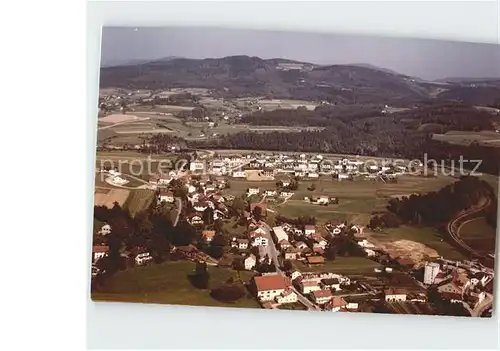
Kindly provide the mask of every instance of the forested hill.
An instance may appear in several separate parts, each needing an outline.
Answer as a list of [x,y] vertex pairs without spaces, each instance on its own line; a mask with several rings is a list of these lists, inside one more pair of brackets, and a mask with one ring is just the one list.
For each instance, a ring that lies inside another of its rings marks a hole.
[[[343,103],[398,102],[404,103],[428,99],[428,90],[407,76],[369,67],[350,65],[338,65],[322,66],[281,59],[271,59],[265,60],[257,57],[241,56],[232,56],[228,57],[198,60],[181,58],[148,62],[143,64],[101,68],[100,81],[101,88],[114,87],[141,89],[161,89],[177,87],[196,87],[212,89],[221,95],[230,97],[259,96],[263,95],[275,98],[285,98],[334,101]],[[304,68],[291,70],[283,69],[282,65],[292,63]]]

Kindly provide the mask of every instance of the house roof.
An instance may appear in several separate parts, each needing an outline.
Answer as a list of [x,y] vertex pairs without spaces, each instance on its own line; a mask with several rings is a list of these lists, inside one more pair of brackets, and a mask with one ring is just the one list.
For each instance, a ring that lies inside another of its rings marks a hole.
[[173,196],[173,192],[167,189],[161,189],[160,192],[160,196]]
[[304,287],[309,287],[318,286],[317,282],[313,280],[302,280],[301,283]]
[[312,294],[317,298],[322,298],[331,297],[332,295],[331,291],[329,290],[316,290],[318,291],[313,291]]
[[336,278],[325,278],[327,279],[322,279],[321,282],[326,285],[334,285],[339,284],[339,280]]
[[289,285],[288,281],[283,276],[279,275],[269,275],[265,276],[259,276],[254,278],[255,284],[258,291],[264,291],[273,290],[286,289]]
[[330,302],[332,307],[342,307],[346,306],[347,303],[346,302],[342,297],[338,297],[336,296],[332,298],[331,302]]
[[202,231],[202,236],[205,238],[213,238],[215,235],[215,231],[213,230],[206,230]]
[[305,225],[305,230],[315,230],[316,228],[316,226],[314,225]]
[[446,300],[462,300],[462,295],[458,293],[452,292],[442,292],[441,295],[442,298]]
[[290,242],[288,240],[284,239],[283,239],[279,241],[279,243],[281,246],[286,245],[290,245]]
[[249,240],[247,239],[237,239],[236,241],[239,243],[244,243],[248,244],[249,242]]
[[324,257],[320,256],[310,256],[306,258],[306,259],[309,264],[315,264],[324,263]]
[[404,289],[398,288],[390,288],[385,290],[384,289],[384,294],[387,295],[406,295],[407,293],[408,292]]
[[109,252],[109,248],[108,246],[100,245],[98,246],[93,246],[93,252],[96,253],[105,253]]

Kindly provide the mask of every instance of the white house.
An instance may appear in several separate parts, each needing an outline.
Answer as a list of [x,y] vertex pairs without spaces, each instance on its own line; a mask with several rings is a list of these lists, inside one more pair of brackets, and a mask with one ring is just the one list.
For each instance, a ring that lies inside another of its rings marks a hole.
[[289,191],[281,191],[280,193],[280,197],[288,198],[292,196],[293,196],[294,193]]
[[201,212],[205,211],[206,210],[208,206],[207,202],[195,202],[193,205],[193,207],[196,211]]
[[253,239],[252,246],[266,246],[268,245],[268,241],[267,237],[266,237],[262,234],[256,234]]
[[265,193],[266,196],[271,196],[269,197],[275,196],[277,195],[277,191],[275,190],[266,190]]
[[290,181],[282,181],[282,186],[284,187],[288,187],[290,185]]
[[195,186],[191,185],[187,184],[189,185],[186,185],[188,193],[191,194],[195,192],[197,191],[195,190],[197,190]]
[[298,300],[298,296],[290,289],[288,289],[286,290],[278,296],[276,298],[276,302],[280,304],[293,303],[297,302]]
[[205,162],[201,161],[192,161],[190,164],[190,171],[192,172],[196,172],[200,173],[204,171],[205,169]]
[[162,189],[159,194],[159,200],[160,202],[164,201],[168,203],[173,203],[175,200],[173,192],[166,190],[164,190]]
[[340,286],[340,282],[338,278],[325,278],[327,279],[322,279],[320,282],[320,286],[322,289],[329,290],[333,290],[337,291],[341,290]]
[[407,296],[407,292],[403,289],[399,289],[395,288],[396,289],[386,289],[384,292],[385,297],[385,301],[389,302],[398,301],[406,301]]
[[94,246],[93,249],[93,261],[94,263],[98,261],[100,259],[108,255],[109,249],[109,247],[100,245],[101,246]]
[[356,302],[347,302],[346,307],[349,310],[357,310],[359,306],[360,305]]
[[204,222],[201,216],[197,215],[195,215],[190,218],[190,224],[194,225],[197,224],[203,224]]
[[288,288],[289,284],[286,278],[280,275],[276,274],[272,274],[270,275],[260,276],[254,277],[254,283],[256,290],[258,299],[262,301],[273,301],[277,297],[283,294]]
[[251,195],[255,195],[259,194],[260,190],[258,187],[249,187],[248,190],[248,194]]
[[232,173],[232,177],[235,178],[246,178],[246,174],[245,171],[235,171]]
[[246,270],[251,270],[255,267],[256,263],[256,259],[255,255],[251,254],[249,256],[245,258],[244,262],[244,266]]
[[377,254],[376,253],[374,250],[367,248],[365,248],[363,249],[365,253],[366,253],[368,257],[373,257]]
[[236,242],[239,249],[243,250],[248,248],[249,240],[247,239],[237,239]]
[[291,277],[290,275],[292,281],[293,281],[297,278],[302,276],[302,273],[299,271],[295,271],[291,273]]
[[340,297],[334,296],[329,303],[329,307],[330,307],[332,312],[337,312],[344,308],[346,308],[347,304],[345,300],[341,297]]
[[321,305],[326,303],[330,301],[333,297],[332,292],[329,290],[316,290],[312,292],[312,297],[314,302]]
[[147,262],[152,260],[153,258],[150,254],[149,252],[144,252],[137,254],[135,257],[135,263],[138,265],[142,265]]
[[302,280],[299,285],[300,289],[303,294],[307,294],[312,292],[315,291],[321,290],[320,286],[318,285],[317,281],[313,280]]
[[282,240],[289,240],[288,234],[283,230],[283,227],[279,226],[275,227],[273,227],[273,231],[277,239],[277,242],[279,242]]
[[111,233],[111,226],[108,224],[104,224],[99,231],[98,234],[103,235],[107,235]]
[[304,232],[306,236],[311,236],[309,235],[315,234],[316,230],[316,229],[315,225],[306,225],[304,229]]
[[285,239],[283,239],[279,241],[278,244],[279,245],[281,250],[283,250],[287,249],[291,247],[291,245],[289,241]]

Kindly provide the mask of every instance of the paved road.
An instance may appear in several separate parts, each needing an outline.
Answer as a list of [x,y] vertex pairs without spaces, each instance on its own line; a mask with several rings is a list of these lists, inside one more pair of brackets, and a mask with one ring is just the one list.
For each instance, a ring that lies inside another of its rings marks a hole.
[[485,256],[473,249],[469,246],[460,238],[458,234],[461,226],[457,228],[456,233],[453,229],[456,223],[460,221],[465,217],[479,212],[483,210],[490,205],[490,199],[487,199],[486,203],[479,207],[470,211],[467,211],[448,223],[447,230],[451,237],[455,242],[474,256],[479,256],[477,257],[485,258]]
[[[279,266],[278,253],[274,240],[271,234],[272,228],[266,223],[261,221],[260,223],[261,227],[265,230],[268,238],[269,243],[266,248],[269,256],[272,260],[276,268],[277,273],[285,277],[285,273],[281,270]],[[298,296],[298,300],[310,310],[321,311],[320,307],[313,303],[305,296],[292,285],[291,288]]]
[[487,294],[484,300],[473,309],[471,313],[471,316],[475,317],[479,317],[486,311],[492,307],[493,301],[493,295],[489,294]]
[[173,224],[174,227],[176,227],[178,223],[182,209],[182,201],[180,197],[178,197],[176,198],[177,204],[177,214],[175,220]]

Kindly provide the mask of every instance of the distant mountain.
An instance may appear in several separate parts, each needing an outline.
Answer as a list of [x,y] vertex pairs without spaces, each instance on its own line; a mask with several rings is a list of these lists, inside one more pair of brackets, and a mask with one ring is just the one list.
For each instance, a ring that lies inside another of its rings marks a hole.
[[151,62],[162,62],[180,58],[181,57],[173,56],[169,56],[167,57],[155,59],[142,59],[120,60],[112,60],[101,65],[101,68],[107,67],[126,66],[130,66],[143,64]]
[[373,66],[359,65],[332,65],[320,66],[309,63],[278,58],[270,59],[240,55],[220,58],[199,59],[171,58],[130,65],[101,67],[101,88],[110,86],[139,89],[157,89],[177,87],[198,87],[211,89],[222,96],[234,97],[247,96],[265,96],[277,98],[289,98],[315,100],[324,100],[345,103],[410,103],[429,98],[427,88],[407,76]]
[[368,68],[384,72],[391,74],[404,76],[406,77],[410,77],[397,72],[393,70],[388,69],[365,63],[356,63],[354,64],[350,64],[351,66],[355,66]]

